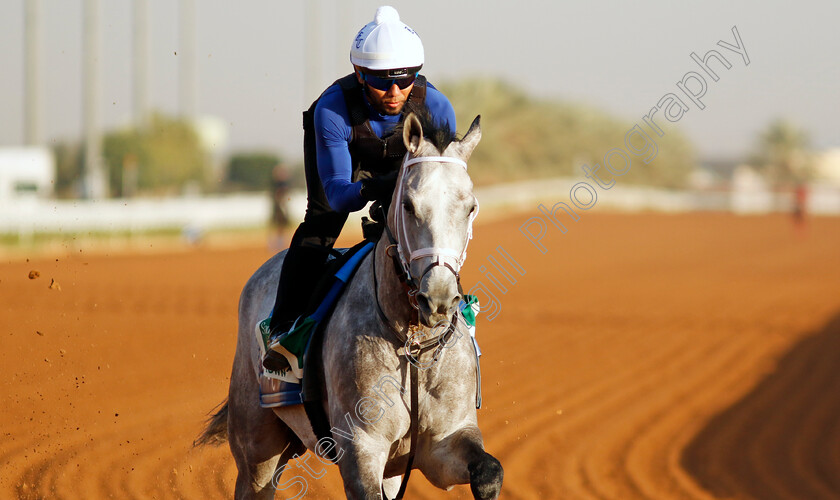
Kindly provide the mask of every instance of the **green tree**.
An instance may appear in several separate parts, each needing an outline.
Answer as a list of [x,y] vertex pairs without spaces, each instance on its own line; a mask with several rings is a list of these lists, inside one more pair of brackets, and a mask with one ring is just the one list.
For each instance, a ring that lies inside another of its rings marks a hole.
[[272,186],[272,169],[281,162],[280,158],[272,153],[260,152],[243,152],[232,155],[228,164],[226,182],[231,189],[251,191],[269,191]]
[[103,140],[103,154],[109,173],[110,189],[113,196],[124,196],[139,193],[168,194],[176,193],[189,184],[205,182],[206,155],[201,147],[199,139],[191,124],[187,121],[154,113],[147,128],[133,128],[107,133]]
[[[624,135],[634,126],[591,107],[559,101],[533,98],[513,86],[501,81],[486,78],[466,80],[441,86],[453,105],[462,129],[466,128],[475,115],[482,114],[482,142],[472,155],[470,172],[476,185],[530,178],[582,175],[581,165],[602,163],[604,155],[613,148],[624,148]],[[695,162],[693,148],[680,132],[667,128],[663,137],[652,136],[658,147],[657,157],[650,163],[645,165],[638,157],[633,156],[630,171],[615,180],[623,183],[683,187]],[[603,168],[599,173],[605,181],[609,181],[609,174]]]
[[812,164],[810,158],[808,133],[786,119],[776,119],[767,126],[760,134],[758,139],[757,150],[751,161],[756,167],[769,181],[779,185],[797,184],[806,181],[812,174]]

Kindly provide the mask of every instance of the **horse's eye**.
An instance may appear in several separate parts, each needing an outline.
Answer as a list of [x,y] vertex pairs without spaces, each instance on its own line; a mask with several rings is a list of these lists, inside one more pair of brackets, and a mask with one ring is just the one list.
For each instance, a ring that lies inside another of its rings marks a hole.
[[414,215],[415,211],[415,209],[413,203],[409,200],[404,200],[402,204],[404,210],[410,215]]

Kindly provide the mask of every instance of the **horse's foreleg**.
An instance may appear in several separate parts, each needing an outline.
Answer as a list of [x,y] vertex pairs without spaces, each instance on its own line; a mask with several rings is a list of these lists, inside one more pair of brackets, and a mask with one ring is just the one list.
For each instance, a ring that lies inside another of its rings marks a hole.
[[360,439],[359,442],[351,442],[344,444],[339,444],[343,449],[345,453],[339,460],[338,464],[343,480],[346,494],[348,499],[377,499],[381,498],[385,465],[387,457],[387,448],[370,443],[362,443]]
[[481,434],[477,427],[471,426],[459,430],[433,445],[428,456],[424,457],[421,469],[430,482],[440,488],[447,488],[453,485],[469,483],[473,494],[474,498],[484,500],[494,499],[498,497],[502,486],[503,476],[503,469],[498,460],[484,451]]

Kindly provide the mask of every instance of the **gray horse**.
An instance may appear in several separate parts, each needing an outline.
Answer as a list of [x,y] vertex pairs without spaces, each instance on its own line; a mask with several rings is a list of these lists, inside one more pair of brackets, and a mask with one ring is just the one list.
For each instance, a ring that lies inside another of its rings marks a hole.
[[[404,491],[400,476],[412,469],[420,470],[431,483],[442,489],[469,482],[475,499],[498,498],[504,474],[500,463],[485,451],[476,413],[477,369],[473,343],[460,321],[458,272],[464,259],[477,204],[465,164],[481,137],[478,116],[461,141],[436,127],[426,115],[409,114],[401,130],[409,153],[401,169],[394,198],[387,215],[387,228],[375,248],[365,257],[326,325],[321,349],[327,398],[323,406],[332,428],[330,437],[318,439],[302,405],[265,409],[260,406],[256,374],[259,348],[252,329],[271,312],[283,256],[282,252],[264,263],[248,281],[240,297],[238,341],[227,402],[211,419],[198,444],[222,442],[227,438],[238,469],[235,491],[236,499],[273,498],[278,489],[302,497],[310,483],[325,473],[323,464],[338,463],[348,499],[392,498]],[[439,344],[418,354],[417,343],[429,346],[430,342]],[[286,463],[295,458],[297,469]],[[417,391],[409,397],[413,381]]]

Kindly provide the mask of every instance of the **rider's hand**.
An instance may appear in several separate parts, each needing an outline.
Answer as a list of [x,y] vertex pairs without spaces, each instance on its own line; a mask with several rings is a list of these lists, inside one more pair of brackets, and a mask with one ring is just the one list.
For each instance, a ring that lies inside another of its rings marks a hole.
[[387,174],[366,179],[362,181],[362,185],[360,193],[363,199],[370,201],[382,200],[386,200],[390,199],[393,193],[398,175],[398,171],[394,171]]

